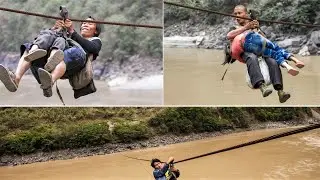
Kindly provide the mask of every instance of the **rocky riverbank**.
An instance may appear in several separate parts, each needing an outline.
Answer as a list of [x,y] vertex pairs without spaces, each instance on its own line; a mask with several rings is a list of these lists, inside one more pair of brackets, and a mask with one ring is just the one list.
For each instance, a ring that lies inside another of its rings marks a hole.
[[[195,48],[218,49],[223,49],[224,44],[228,43],[226,36],[231,27],[235,25],[234,21],[228,17],[223,18],[223,23],[214,25],[210,25],[203,23],[199,22],[199,20],[190,19],[169,25],[165,25],[164,34],[164,47],[191,47]],[[314,55],[320,55],[320,30],[315,29],[311,30],[305,34],[285,34],[278,30],[277,25],[267,26],[261,23],[261,30],[265,32],[267,36],[267,38],[274,42],[278,43],[279,46],[287,49],[290,53],[298,54],[303,56]]]
[[[121,58],[121,60],[112,60],[110,57],[107,61],[103,62],[99,59],[95,60],[93,64],[94,75],[95,79],[100,80],[107,80],[109,81],[121,77],[125,77],[129,80],[134,80],[149,76],[162,74],[163,66],[162,59],[158,58],[136,55],[134,56]],[[19,53],[13,52],[0,52],[0,64],[1,64],[7,67],[11,70],[15,70],[18,64],[20,56]],[[29,69],[26,74],[32,74]]]
[[77,149],[71,149],[49,152],[40,152],[28,155],[21,156],[17,155],[5,155],[0,158],[0,166],[13,166],[38,162],[42,162],[56,160],[60,160],[99,155],[109,154],[113,153],[126,151],[131,150],[135,150],[145,148],[157,147],[166,145],[179,143],[186,142],[219,136],[234,133],[263,129],[268,129],[285,128],[311,124],[314,123],[319,123],[319,120],[315,115],[314,118],[310,118],[299,121],[273,122],[260,123],[256,124],[252,124],[249,128],[245,129],[224,130],[220,132],[202,133],[196,134],[194,133],[189,135],[181,136],[174,135],[156,136],[144,141],[140,141],[132,143],[109,143],[102,146],[94,147],[89,147]]

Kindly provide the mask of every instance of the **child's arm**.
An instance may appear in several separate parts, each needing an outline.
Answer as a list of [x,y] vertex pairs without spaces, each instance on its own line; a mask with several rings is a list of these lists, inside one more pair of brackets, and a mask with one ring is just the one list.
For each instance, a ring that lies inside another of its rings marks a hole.
[[255,28],[256,24],[256,21],[252,21],[248,22],[245,26],[241,26],[241,27],[231,31],[227,34],[227,38],[230,40],[232,40],[238,35],[249,29],[251,29]]
[[61,20],[57,20],[55,24],[51,29],[52,30],[58,29],[62,27],[64,24],[65,23]]

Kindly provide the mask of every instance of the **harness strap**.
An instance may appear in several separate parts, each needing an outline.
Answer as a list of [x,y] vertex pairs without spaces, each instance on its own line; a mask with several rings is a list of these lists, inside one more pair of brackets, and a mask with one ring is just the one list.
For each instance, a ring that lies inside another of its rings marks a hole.
[[261,53],[260,51],[260,55],[263,55],[264,50],[265,52],[267,41],[264,39],[263,38]]

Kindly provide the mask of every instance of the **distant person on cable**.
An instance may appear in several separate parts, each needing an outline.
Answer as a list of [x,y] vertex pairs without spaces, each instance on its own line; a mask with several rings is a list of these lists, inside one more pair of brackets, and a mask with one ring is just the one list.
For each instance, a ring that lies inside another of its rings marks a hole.
[[177,179],[180,175],[180,174],[179,170],[174,167],[173,164],[174,158],[172,157],[170,157],[167,162],[162,162],[158,159],[152,159],[151,164],[152,167],[154,168],[153,175],[155,179],[156,180],[177,180]]
[[[7,89],[11,92],[17,91],[21,78],[30,67],[35,77],[40,84],[43,91],[44,96],[48,97],[52,97],[52,87],[55,81],[64,76],[67,77],[81,70],[86,65],[87,54],[93,54],[93,59],[95,59],[98,55],[102,45],[101,41],[98,37],[101,31],[101,28],[99,24],[94,23],[82,22],[79,35],[74,29],[73,22],[67,18],[66,21],[57,20],[53,28],[41,31],[37,38],[31,43],[22,44],[20,49],[21,53],[21,57],[15,73],[12,72],[2,65],[0,65],[0,79]],[[69,37],[79,44],[79,46],[75,46],[69,47],[64,37],[58,31],[62,28],[67,28]],[[86,20],[95,20],[90,15]]]
[[[264,37],[265,36],[261,31],[255,32],[253,29],[259,28],[259,22],[256,20],[251,21],[246,19],[236,18],[236,22],[237,22],[239,26],[233,27],[227,35],[227,37],[231,42],[231,57],[247,65],[248,71],[253,87],[261,90],[263,97],[266,97],[272,93],[272,90],[267,88],[267,85],[265,84],[263,76],[260,69],[258,60],[258,56],[262,56],[265,60],[268,66],[271,80],[274,87],[274,89],[278,91],[279,101],[282,103],[286,102],[290,97],[290,94],[283,91],[283,83],[281,71],[279,65],[286,67],[291,75],[297,75],[298,71],[293,68],[286,63],[285,60],[286,58],[295,62],[297,67],[301,68],[305,65],[303,63],[281,48]],[[234,8],[234,15],[247,18],[249,17],[246,6],[239,5]]]

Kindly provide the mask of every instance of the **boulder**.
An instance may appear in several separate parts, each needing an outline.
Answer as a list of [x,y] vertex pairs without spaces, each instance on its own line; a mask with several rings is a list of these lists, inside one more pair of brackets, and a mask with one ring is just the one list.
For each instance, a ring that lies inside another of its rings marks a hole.
[[265,33],[267,37],[271,36],[271,34],[274,34],[274,30],[272,26],[267,26],[269,27],[265,26],[261,26],[261,28],[260,29]]
[[310,40],[318,47],[320,47],[320,30],[318,31],[313,31],[311,34]]
[[310,53],[310,55],[314,55],[318,53],[317,52],[320,50],[319,46],[318,48],[317,45],[310,39],[307,44],[308,48],[308,50]]
[[304,56],[309,56],[310,54],[309,49],[308,51],[308,47],[306,44],[305,47],[304,45],[302,49],[300,49],[300,51],[298,53],[299,55]]
[[300,43],[303,39],[303,37],[296,37],[294,38],[287,39],[280,41],[277,42],[277,43],[280,47],[284,48],[291,47],[296,47],[300,46]]

